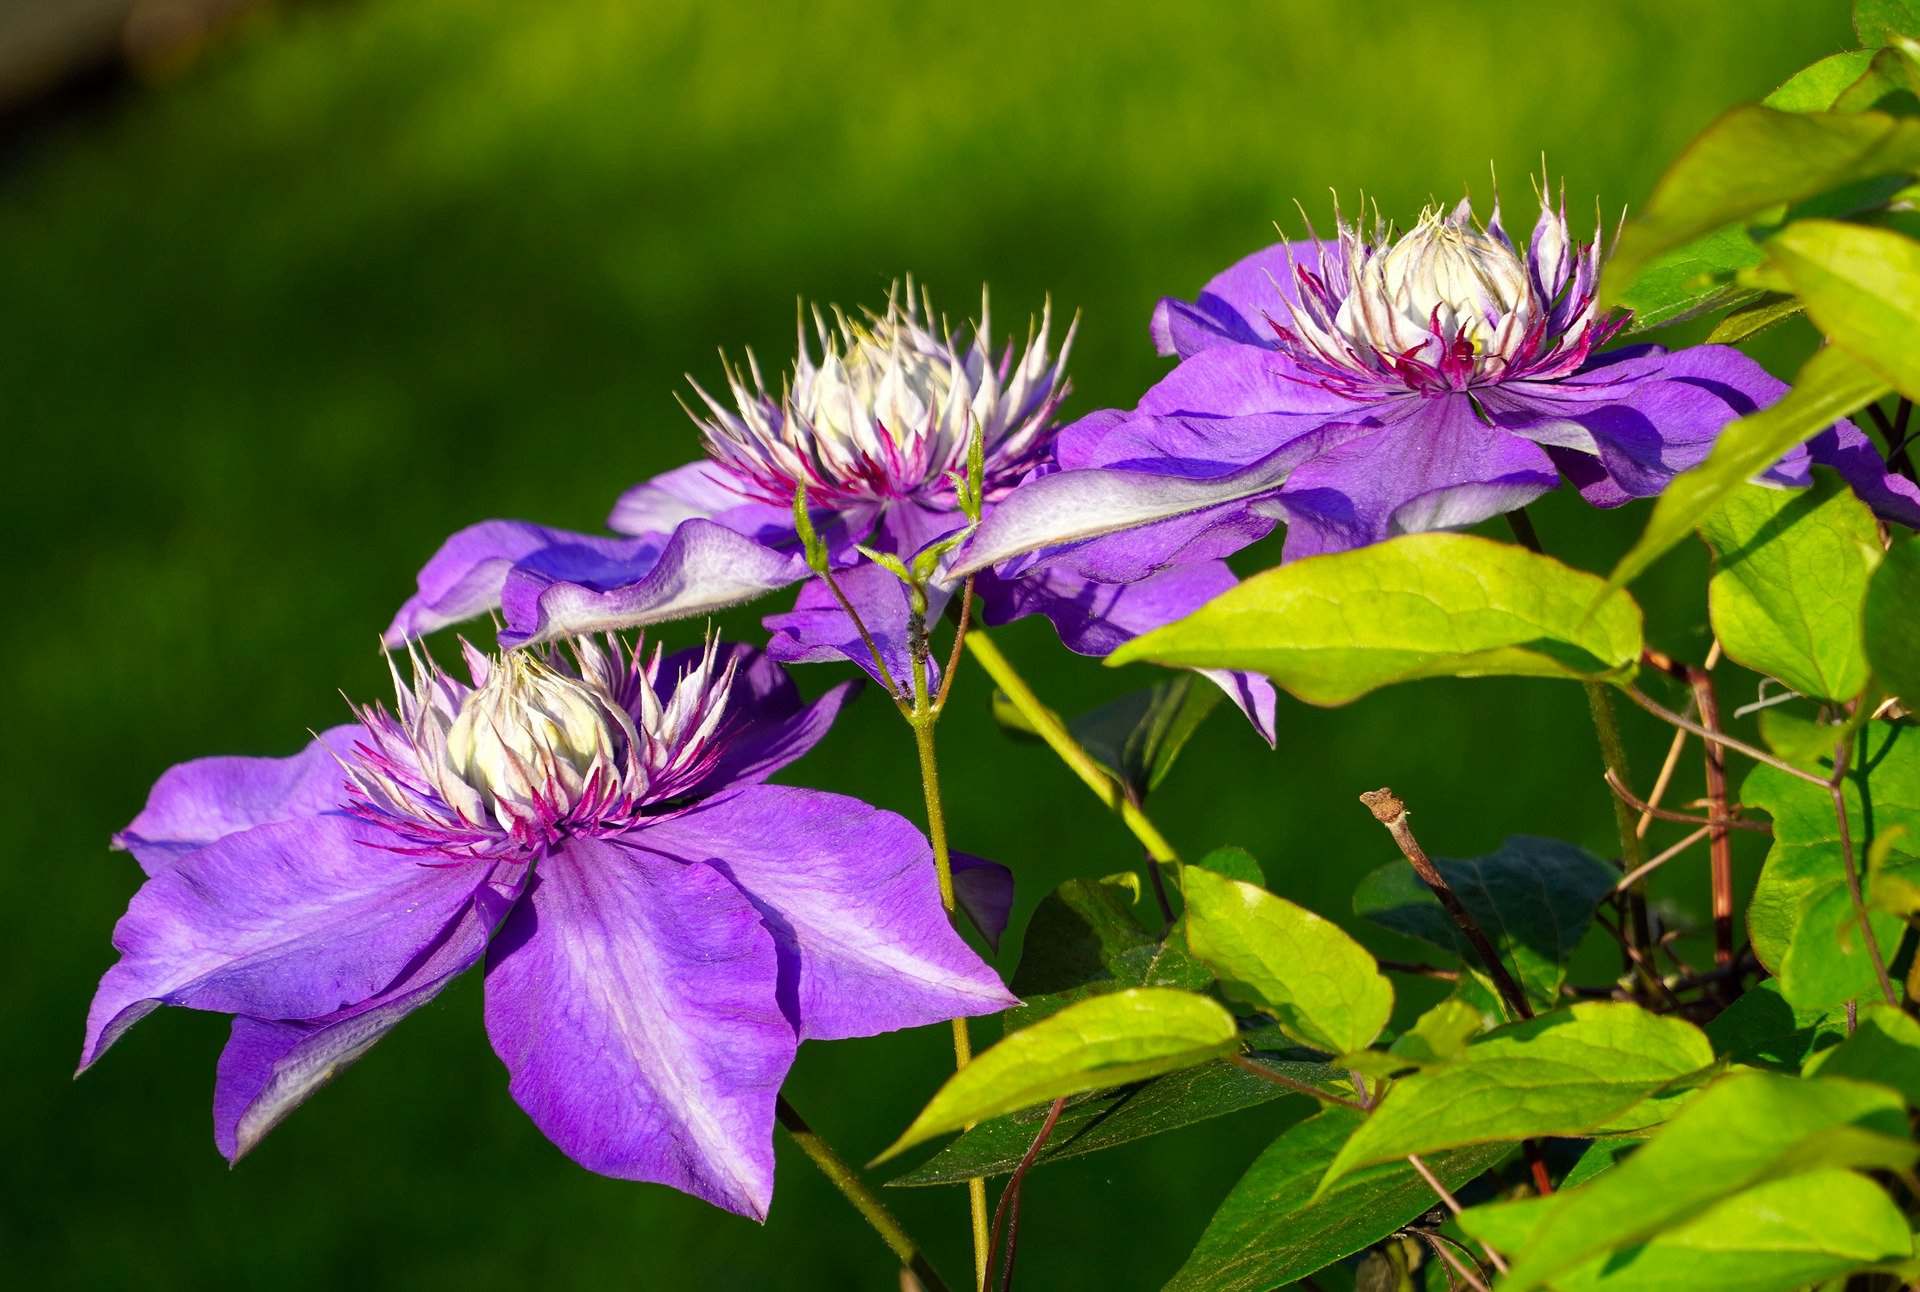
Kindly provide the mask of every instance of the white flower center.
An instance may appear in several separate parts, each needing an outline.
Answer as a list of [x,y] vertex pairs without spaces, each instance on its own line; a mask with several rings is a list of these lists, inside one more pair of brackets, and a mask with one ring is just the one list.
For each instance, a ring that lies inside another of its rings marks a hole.
[[470,807],[476,795],[503,828],[511,829],[514,820],[557,815],[577,801],[597,771],[606,784],[621,776],[621,755],[632,744],[632,725],[599,689],[559,673],[524,652],[509,652],[494,663],[485,684],[469,695],[447,732],[441,789],[451,804]]
[[1355,267],[1352,290],[1336,315],[1335,326],[1348,341],[1385,357],[1407,354],[1437,336],[1450,344],[1463,338],[1473,354],[1503,357],[1521,340],[1536,308],[1527,267],[1511,247],[1462,220],[1452,220],[1431,209],[1390,250]]

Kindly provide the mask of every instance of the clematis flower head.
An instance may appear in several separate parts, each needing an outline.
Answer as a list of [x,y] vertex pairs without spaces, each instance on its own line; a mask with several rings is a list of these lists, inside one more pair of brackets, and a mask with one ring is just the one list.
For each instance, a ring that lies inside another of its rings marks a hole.
[[[946,566],[950,578],[987,568],[1074,569],[1125,537],[1143,562],[1163,551],[1242,547],[1285,523],[1284,559],[1346,549],[1421,530],[1466,527],[1525,504],[1566,481],[1603,508],[1658,494],[1675,475],[1700,463],[1725,425],[1777,399],[1786,387],[1742,353],[1720,345],[1669,351],[1651,345],[1601,351],[1629,320],[1597,309],[1601,241],[1579,243],[1541,185],[1539,218],[1524,251],[1505,232],[1497,203],[1484,225],[1465,200],[1447,213],[1431,207],[1407,231],[1340,221],[1335,239],[1277,244],[1218,274],[1195,301],[1163,300],[1151,320],[1155,344],[1181,362],[1131,410],[1101,410],[1064,429],[1054,442],[1057,467],[1008,494]],[[1839,469],[1859,495],[1887,519],[1920,524],[1920,488],[1890,472],[1858,427],[1842,421],[1784,457],[1762,479],[1783,486],[1804,484],[1814,463]]]
[[988,300],[983,292],[980,317],[963,345],[944,327],[934,331],[932,302],[908,282],[904,293],[894,291],[884,311],[857,321],[835,308],[831,325],[818,307],[811,316],[821,357],[816,361],[802,321],[791,378],[778,396],[770,392],[751,354],[745,370],[726,368],[730,406],[693,383],[706,412],[693,412],[711,458],[732,480],[741,496],[784,507],[804,482],[813,501],[831,507],[858,506],[898,499],[951,494],[954,475],[964,468],[971,438],[977,427],[985,447],[987,488],[1008,486],[1039,462],[1054,411],[1068,389],[1064,371],[1073,338],[1071,327],[1057,356],[1049,356],[1050,303],[1016,363],[1010,344],[1003,362],[993,360]]
[[[809,705],[764,655],[714,644],[680,656],[644,655],[615,640],[570,642],[566,653],[469,655],[463,681],[416,652],[391,708],[369,706],[291,759],[205,759],[168,771],[120,842],[149,874],[113,935],[122,958],[104,975],[89,1014],[81,1067],[90,1066],[132,1024],[163,1003],[235,1016],[215,1085],[215,1143],[235,1160],[333,1075],[458,975],[485,959],[485,1027],[519,1104],[558,1147],[590,1170],[667,1184],[743,1214],[764,1217],[772,1192],[774,1099],[799,1041],[867,1035],[1001,1009],[1014,1000],[953,929],[941,905],[928,843],[907,821],[843,796],[762,783],[822,737],[848,692],[843,686]],[[956,887],[1004,919],[1007,872],[970,858]]]
[[1470,204],[1464,201],[1447,214],[1429,206],[1407,233],[1397,236],[1376,217],[1371,233],[1341,222],[1335,245],[1321,248],[1313,262],[1291,266],[1298,286],[1286,319],[1270,324],[1282,348],[1326,386],[1360,398],[1409,391],[1443,393],[1508,380],[1562,376],[1577,370],[1627,320],[1599,318],[1595,296],[1600,256],[1599,241],[1575,247],[1564,212],[1544,203],[1525,260],[1502,231],[1497,208],[1487,228],[1477,225]]
[[[708,457],[632,487],[617,500],[608,524],[624,538],[572,534],[516,521],[488,521],[453,535],[420,573],[417,593],[402,606],[386,636],[393,645],[497,607],[506,621],[502,644],[517,645],[713,612],[806,580],[792,611],[767,617],[772,657],[787,663],[851,660],[877,679],[908,677],[909,597],[894,575],[866,558],[871,551],[907,561],[971,525],[956,487],[977,433],[983,457],[977,485],[987,513],[1024,481],[1053,470],[1057,408],[1070,389],[1064,370],[1077,322],[1053,351],[1050,306],[1021,346],[993,342],[985,293],[979,319],[954,330],[909,283],[889,294],[885,309],[855,318],[837,309],[803,314],[793,365],[776,389],[753,356],[726,368],[722,394],[695,384],[692,416]],[[1123,538],[1070,569],[983,571],[976,588],[980,618],[990,626],[1035,613],[1048,617],[1069,649],[1095,656],[1198,607],[1233,584],[1219,540],[1138,549]],[[887,664],[882,671],[840,601],[811,576],[791,508],[804,485],[810,525],[824,543],[830,569]],[[1273,694],[1265,680],[1222,673],[1213,675],[1271,743]],[[959,583],[943,579],[929,590],[929,612],[940,615]]]

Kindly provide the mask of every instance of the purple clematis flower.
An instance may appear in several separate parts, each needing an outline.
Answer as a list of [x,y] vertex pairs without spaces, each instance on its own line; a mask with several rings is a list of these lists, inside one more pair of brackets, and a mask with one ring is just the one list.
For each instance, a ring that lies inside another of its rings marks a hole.
[[[619,498],[608,524],[625,538],[578,535],[513,521],[488,521],[455,534],[429,562],[386,635],[392,645],[499,606],[507,623],[500,640],[508,645],[708,613],[809,578],[791,507],[800,485],[841,587],[862,618],[895,680],[908,677],[906,590],[859,547],[906,559],[968,526],[955,486],[977,427],[984,451],[982,488],[987,514],[1023,480],[1050,471],[1071,326],[1057,356],[1050,353],[1051,312],[1043,316],[1022,352],[1008,344],[995,359],[986,306],[964,345],[948,328],[934,329],[932,308],[909,285],[863,321],[814,313],[811,343],[803,322],[794,369],[775,393],[750,355],[744,371],[729,366],[724,399],[694,384],[707,458],[640,484]],[[1122,536],[1073,565],[1033,571],[981,569],[976,588],[982,621],[993,626],[1034,613],[1047,617],[1069,649],[1093,656],[1201,606],[1236,582],[1220,557],[1233,546],[1205,536],[1188,545],[1138,544]],[[881,678],[854,624],[827,588],[815,580],[802,589],[793,611],[768,617],[772,656],[788,663],[849,659]],[[1264,679],[1209,672],[1272,742],[1273,691]],[[943,581],[930,590],[930,613],[937,615],[958,585]]]
[[[1777,399],[1786,387],[1747,356],[1721,345],[1668,351],[1650,345],[1597,353],[1627,320],[1598,312],[1599,245],[1575,245],[1565,217],[1542,197],[1540,217],[1524,252],[1505,233],[1498,210],[1483,228],[1466,201],[1447,214],[1431,208],[1405,233],[1341,223],[1337,240],[1281,244],[1254,254],[1213,279],[1195,302],[1163,300],[1151,321],[1156,345],[1182,361],[1129,412],[1098,411],[1063,431],[1055,447],[1060,471],[1035,478],[1007,496],[951,561],[947,571],[1074,569],[1122,535],[1141,553],[1210,542],[1226,551],[1287,524],[1283,560],[1356,547],[1408,532],[1467,526],[1520,507],[1566,480],[1603,508],[1658,494],[1675,475],[1702,462],[1723,426]],[[1782,486],[1806,483],[1810,463],[1836,467],[1883,517],[1920,524],[1920,488],[1888,472],[1868,439],[1843,421],[1789,454],[1763,477]]]
[[[396,677],[396,709],[368,707],[291,759],[213,758],[172,768],[117,843],[131,850],[149,875],[114,932],[121,958],[103,977],[88,1018],[82,1070],[136,1021],[163,1003],[236,1015],[215,1079],[215,1143],[234,1161],[331,1076],[466,969],[485,959],[485,1027],[517,1101],[546,1135],[579,1164],[604,1175],[667,1184],[744,1215],[763,1219],[771,1199],[775,1097],[801,1040],[856,1037],[1001,1010],[1015,1001],[947,922],[925,838],[904,819],[840,795],[761,783],[821,739],[849,688],[805,704],[778,666],[744,647],[646,659],[612,639],[574,641],[570,658],[521,651],[490,659],[468,649],[469,686],[415,654],[411,683]],[[976,862],[966,886],[1004,913],[1005,871]]]

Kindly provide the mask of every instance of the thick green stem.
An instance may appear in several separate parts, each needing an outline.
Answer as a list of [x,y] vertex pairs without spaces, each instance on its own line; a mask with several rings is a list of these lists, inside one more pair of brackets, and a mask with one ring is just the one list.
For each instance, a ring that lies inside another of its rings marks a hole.
[[1098,798],[1120,817],[1155,861],[1178,865],[1178,853],[1138,805],[1131,801],[1120,784],[1093,760],[1052,710],[1044,704],[987,634],[975,628],[966,638],[966,647],[1040,737]]
[[[924,593],[914,591],[914,618],[910,628],[910,650],[912,666],[912,707],[908,720],[914,734],[928,827],[942,904],[951,918],[957,913],[951,859],[939,778],[934,732],[939,713],[929,692]],[[977,1288],[984,1288],[988,1273],[990,1230],[984,1177],[967,1181]],[[972,1052],[967,1019],[957,1018],[951,1021],[956,1071],[971,1062]]]
[[865,1184],[857,1174],[805,1120],[783,1095],[777,1099],[776,1112],[779,1121],[794,1142],[877,1233],[906,1269],[912,1272],[926,1292],[947,1292],[947,1286],[928,1262],[917,1244],[879,1198]]

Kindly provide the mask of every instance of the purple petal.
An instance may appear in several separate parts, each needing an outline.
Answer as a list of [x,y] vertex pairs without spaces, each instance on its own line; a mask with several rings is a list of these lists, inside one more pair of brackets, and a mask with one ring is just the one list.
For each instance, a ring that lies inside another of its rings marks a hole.
[[508,626],[499,639],[507,647],[706,614],[746,602],[805,577],[809,571],[800,555],[776,550],[711,521],[691,519],[678,527],[662,549],[651,549],[649,539],[607,540],[604,545],[549,549],[516,566],[506,579],[501,601]]
[[518,894],[488,885],[477,890],[473,904],[429,953],[413,963],[392,986],[363,1004],[315,1020],[273,1021],[237,1016],[217,1068],[214,1107],[216,1145],[229,1162],[235,1162],[332,1077],[359,1058],[406,1016],[434,998],[446,984],[478,962],[490,935]]
[[126,1028],[161,1004],[279,1019],[312,1019],[359,1004],[392,985],[415,959],[437,947],[468,911],[490,872],[486,863],[435,858],[428,863],[383,849],[379,831],[349,816],[327,815],[261,826],[208,844],[147,881],[132,900],[112,939],[122,958],[103,977],[89,1013],[81,1070],[95,1062]]
[[1558,485],[1559,477],[1551,458],[1538,445],[1508,432],[1482,424],[1466,396],[1452,395],[1419,401],[1399,422],[1333,448],[1295,471],[1274,501],[1290,521],[1283,559],[1364,546],[1403,533],[1467,526],[1521,506]]
[[[1053,624],[1063,644],[1080,655],[1105,656],[1130,639],[1188,615],[1239,582],[1223,561],[1207,561],[1170,568],[1138,582],[1111,584],[1085,580],[1057,567],[1033,571],[1012,579],[1001,579],[990,573],[981,576],[979,587],[983,621],[991,627],[1030,614],[1042,614]],[[1211,669],[1197,670],[1227,693],[1270,746],[1275,743],[1276,692],[1266,678]]]
[[1293,265],[1313,269],[1323,253],[1337,255],[1338,242],[1301,242],[1276,244],[1249,255],[1210,280],[1194,303],[1163,297],[1153,314],[1149,330],[1159,354],[1186,356],[1223,343],[1271,345],[1274,339],[1270,317],[1285,325],[1290,317],[1289,305],[1298,297]]
[[1834,469],[1846,480],[1856,495],[1881,517],[1914,528],[1920,528],[1920,486],[1888,468],[1879,451],[1863,432],[1851,421],[1842,421],[1806,443],[1811,462]]
[[417,575],[418,591],[402,605],[383,637],[389,647],[498,608],[510,572],[529,560],[565,569],[577,563],[614,561],[643,566],[655,561],[666,539],[659,533],[636,539],[615,539],[556,530],[520,521],[490,520],[452,534]]
[[688,519],[711,519],[741,534],[771,543],[792,535],[791,510],[746,499],[725,471],[705,459],[672,470],[629,489],[617,499],[607,525],[617,533],[636,536],[669,534]]
[[929,844],[910,822],[851,798],[795,787],[757,786],[706,802],[678,816],[639,827],[624,840],[629,847],[711,866],[731,879],[764,915],[780,952],[780,1000],[803,1039],[835,1039],[869,1035],[1002,1010],[1018,1002],[954,930],[941,902]]
[[931,507],[910,499],[892,501],[880,512],[869,546],[907,559],[938,540],[964,527],[968,522],[956,505],[948,508]]
[[1330,391],[1301,369],[1290,356],[1261,346],[1224,344],[1198,352],[1184,360],[1141,398],[1137,412],[1162,415],[1239,416],[1250,414],[1311,412],[1347,414],[1355,401]]
[[952,880],[957,904],[990,947],[997,952],[1011,914],[1015,893],[1015,880],[1011,869],[999,863],[955,850],[950,855]]
[[1256,413],[1233,416],[1181,416],[1154,414],[1094,414],[1066,428],[1055,443],[1057,465],[1067,469],[1111,467],[1204,479],[1222,476],[1261,460],[1292,440],[1312,433],[1333,434],[1336,426],[1349,425],[1356,434],[1391,419],[1393,405],[1347,404],[1341,422],[1332,422],[1326,413]]
[[1329,442],[1350,433],[1347,427],[1323,426],[1297,436],[1246,467],[1206,479],[1144,471],[1099,468],[1063,471],[1026,481],[993,506],[974,535],[954,556],[947,576],[957,578],[1023,554],[1211,508],[1238,505],[1277,489],[1300,464],[1311,459]]
[[338,759],[348,757],[364,730],[351,724],[328,729],[297,755],[285,758],[217,756],[195,760],[168,769],[155,783],[144,810],[112,840],[115,846],[131,851],[149,876],[171,867],[180,856],[224,836],[270,822],[315,816],[338,807],[346,799],[345,776]]
[[[827,734],[840,711],[859,686],[857,680],[836,685],[812,702],[804,701],[788,673],[767,654],[741,643],[726,649],[737,659],[734,683],[727,700],[728,724],[714,742],[721,752],[709,772],[681,792],[688,797],[700,797],[737,786],[759,783],[806,754]],[[658,686],[663,704],[670,700],[674,682],[705,653],[701,646],[667,657],[659,673]]]
[[[823,580],[814,579],[803,587],[792,611],[765,617],[762,624],[772,634],[767,651],[771,658],[786,664],[852,661],[883,687],[887,684],[857,628]],[[836,574],[836,582],[861,619],[898,687],[910,686],[911,668],[907,638],[910,610],[907,590],[896,576],[873,562],[865,562]],[[948,594],[938,587],[929,587],[929,619],[935,619],[943,611]],[[929,679],[937,679],[938,662],[929,662]]]
[[763,1220],[771,1200],[774,1164],[772,1136],[776,1095],[795,1054],[797,1038],[775,1000],[778,971],[774,940],[747,899],[716,870],[630,849],[613,840],[576,839],[541,863],[528,892],[488,951],[484,1015],[491,1044],[511,1075],[510,1093],[544,1134],[576,1163],[604,1175],[665,1184],[740,1214]]

